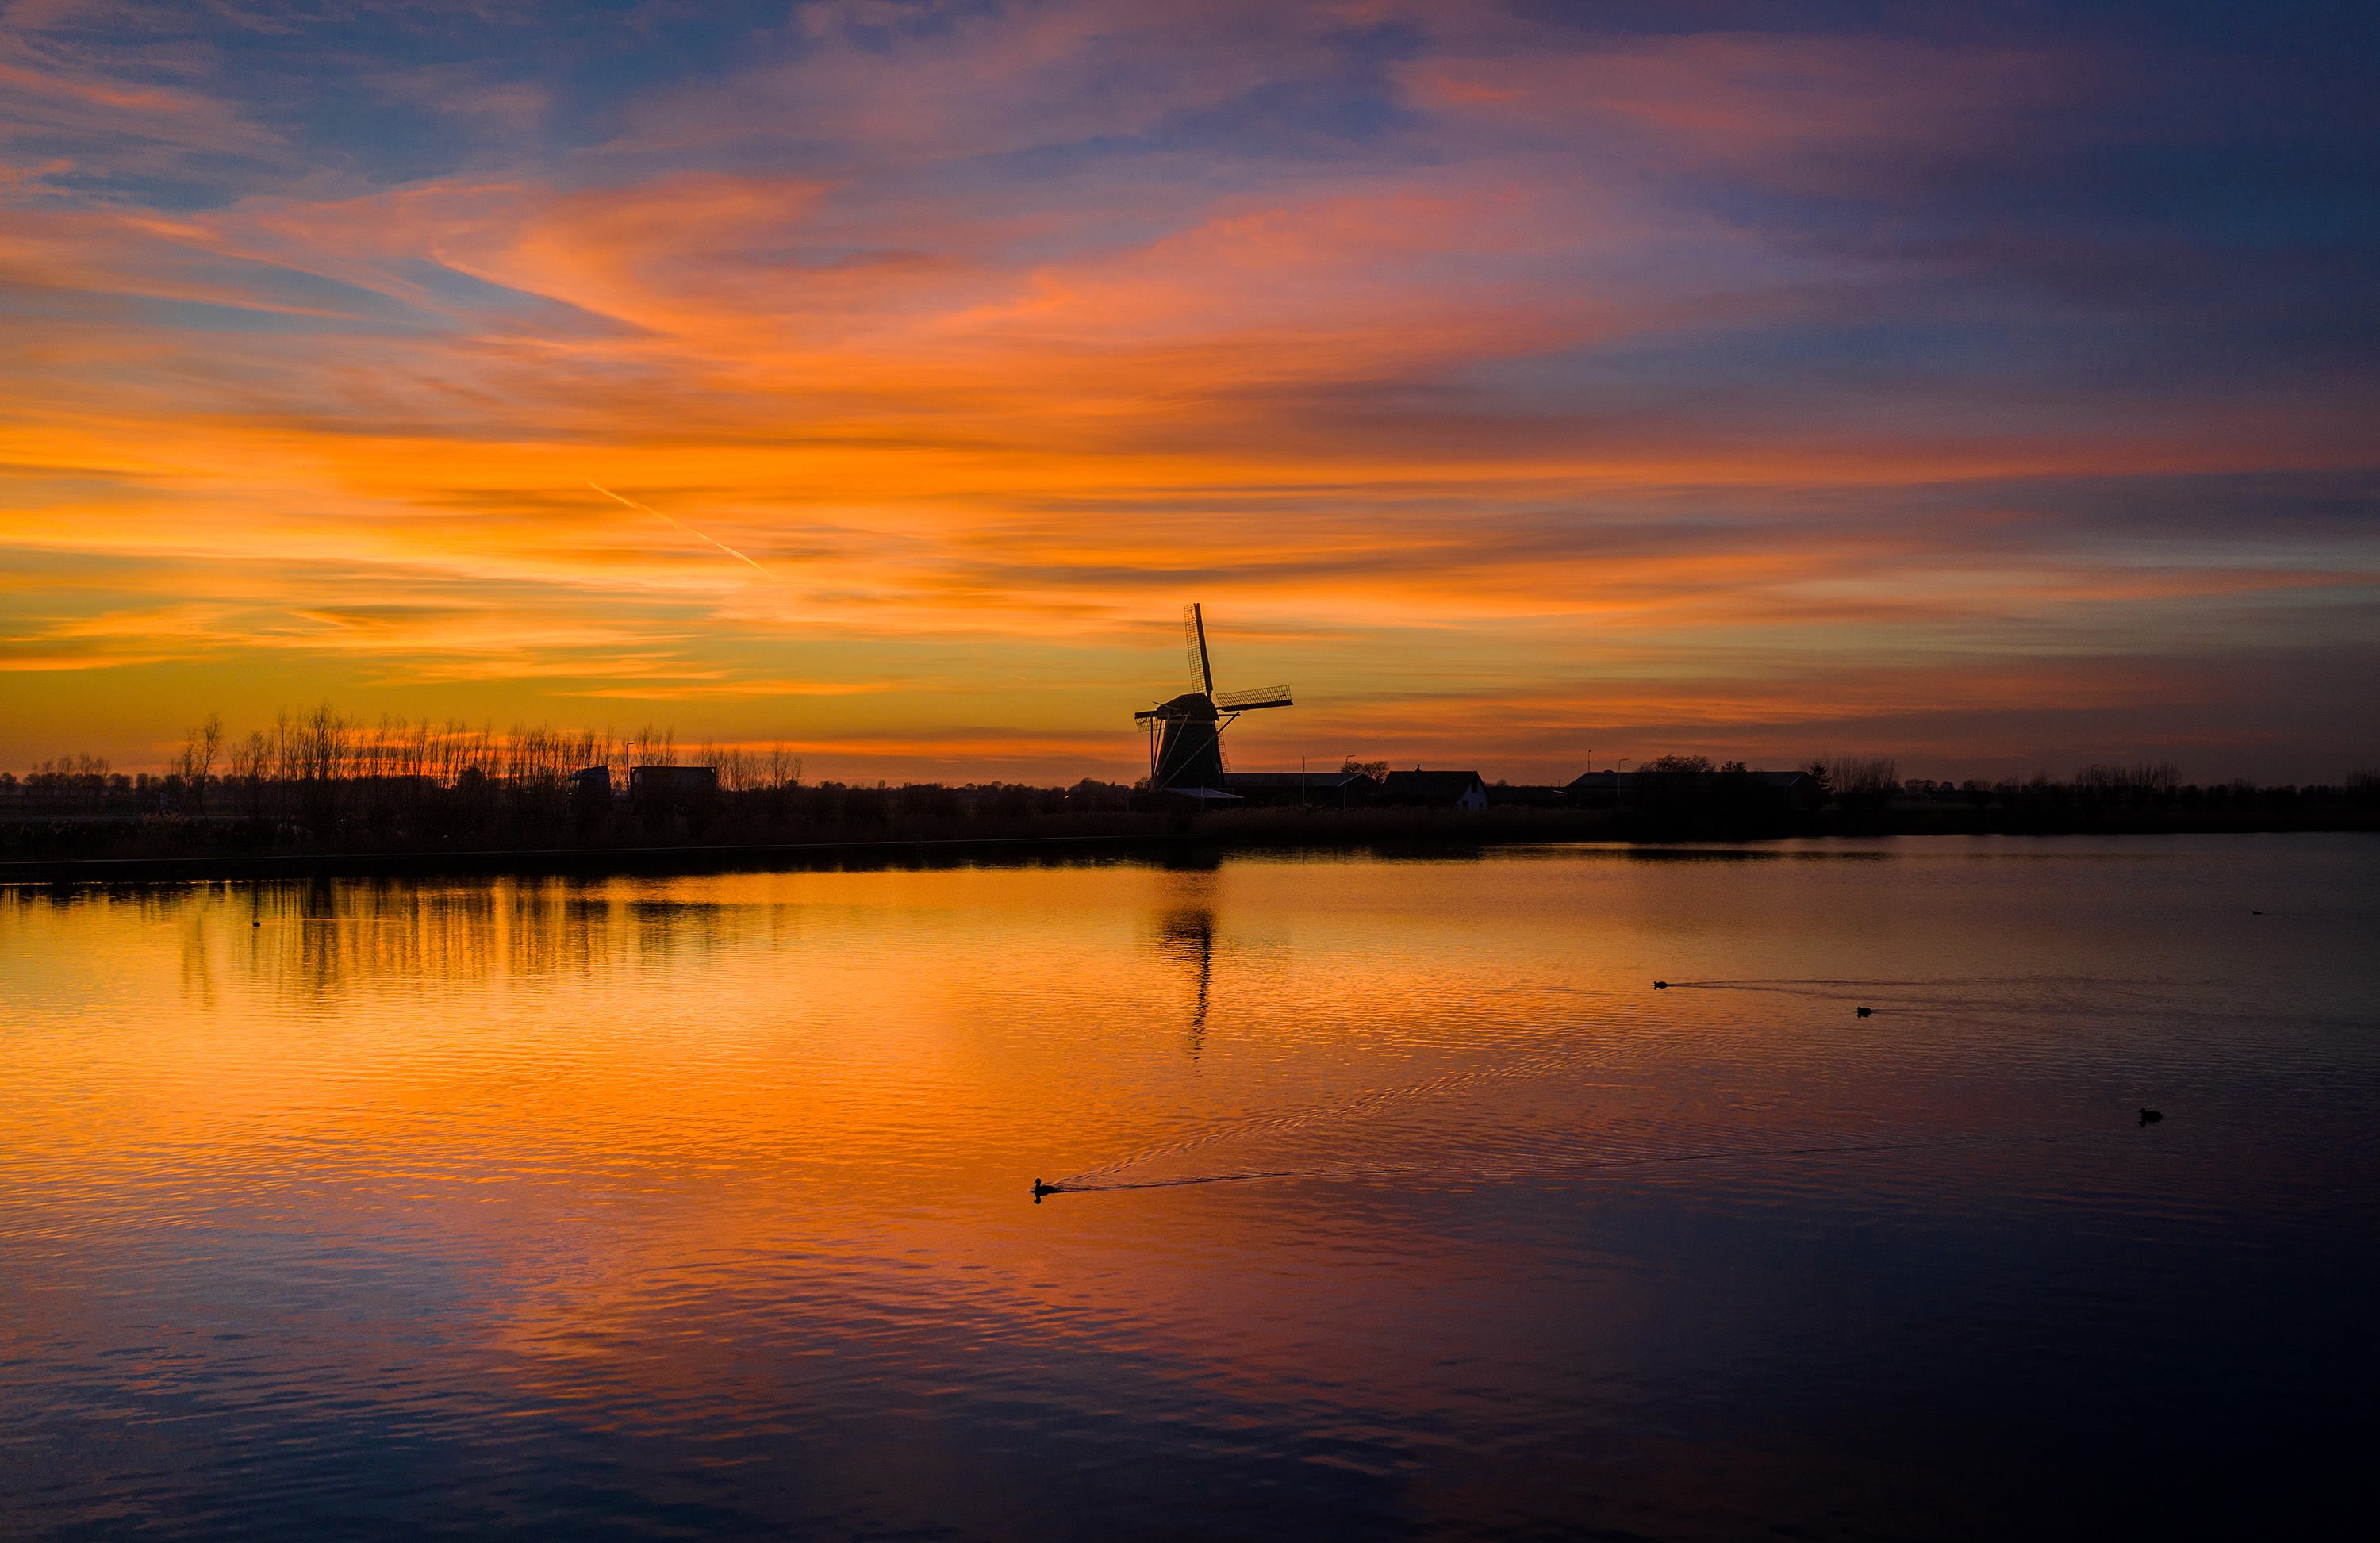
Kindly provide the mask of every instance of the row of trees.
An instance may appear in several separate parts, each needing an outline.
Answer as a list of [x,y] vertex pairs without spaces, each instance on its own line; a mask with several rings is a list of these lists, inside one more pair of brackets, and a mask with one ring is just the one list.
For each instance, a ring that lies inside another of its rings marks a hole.
[[[239,789],[334,783],[407,783],[451,788],[477,781],[523,788],[559,789],[577,772],[602,766],[620,783],[637,767],[674,764],[679,754],[673,731],[648,726],[630,735],[516,724],[506,732],[450,719],[443,723],[382,717],[375,724],[341,715],[328,702],[305,714],[278,713],[272,726],[252,731],[245,739],[226,741],[220,716],[212,714],[187,733],[172,774],[190,799],[200,805],[219,783]],[[723,784],[735,791],[798,784],[802,762],[781,744],[760,751],[705,743],[693,749],[694,763],[718,768]]]
[[1806,765],[1804,784],[1790,789],[1736,761],[1715,763],[1706,757],[1673,755],[1641,763],[1619,801],[1616,820],[1624,834],[1660,839],[1726,838],[1813,831],[1861,833],[1960,831],[2024,832],[2369,827],[2380,814],[2380,772],[2359,770],[2339,784],[2263,786],[2244,781],[2185,784],[2175,763],[2090,764],[2064,782],[2042,774],[2024,780],[1952,782],[1900,778],[1892,758],[1836,756]]
[[[170,841],[395,848],[694,838],[761,841],[889,833],[1016,832],[1051,818],[1130,813],[1133,789],[1087,779],[1074,786],[804,784],[802,759],[784,746],[678,746],[671,730],[649,726],[631,734],[384,718],[369,723],[322,705],[234,739],[213,714],[189,729],[166,773],[119,774],[103,758],[68,756],[42,762],[23,778],[0,772],[0,808],[15,817],[8,846],[81,844],[86,838],[57,831],[35,840],[25,821],[164,815],[190,828],[241,827],[237,833],[174,836]],[[2380,773],[2358,772],[2343,786],[2273,789],[2242,783],[2185,784],[2172,762],[2085,766],[2068,781],[1903,781],[1893,758],[1837,755],[1806,764],[1807,781],[1789,792],[1742,762],[1674,754],[1641,763],[1613,818],[1621,832],[1649,837],[1765,835],[1801,830],[2018,830],[2241,828],[2242,820],[2329,819],[2322,810],[2380,810]],[[716,769],[718,790],[626,806],[618,797],[635,769],[684,762]],[[575,774],[601,767],[613,795],[593,794]],[[1387,764],[1349,759],[1342,770],[1382,780]]]
[[[2079,769],[2069,781],[2059,782],[2045,772],[2022,780],[1949,782],[1917,778],[1902,781],[1894,758],[1839,756],[1811,762],[1803,769],[1813,781],[1815,806],[1873,811],[1913,801],[1963,802],[1975,807],[2057,797],[2074,802],[2146,808],[2249,802],[2274,791],[2246,780],[2207,784],[2183,784],[2177,762],[2094,763]],[[1753,776],[1743,761],[1715,764],[1706,757],[1674,755],[1642,763],[1637,773],[1640,784],[1714,787]],[[2380,790],[2380,771],[2366,769],[2350,773],[2344,784],[2327,792],[2368,798]],[[2319,786],[2304,791],[2319,795],[2326,790]]]
[[[368,723],[324,705],[234,739],[214,714],[188,729],[168,772],[123,775],[91,756],[44,761],[23,779],[0,772],[0,795],[19,821],[8,844],[54,853],[123,844],[83,822],[94,816],[151,817],[180,832],[146,843],[232,851],[299,846],[391,850],[686,839],[771,840],[844,832],[865,835],[1127,808],[1131,789],[1087,780],[1068,790],[995,783],[965,786],[805,784],[803,759],[787,746],[679,746],[671,729],[648,727],[630,734],[388,719]],[[718,787],[689,797],[683,784],[669,784],[667,796],[630,802],[623,797],[637,769],[684,764],[712,769]],[[67,821],[38,839],[22,820]],[[599,768],[608,774],[592,782],[578,774]]]

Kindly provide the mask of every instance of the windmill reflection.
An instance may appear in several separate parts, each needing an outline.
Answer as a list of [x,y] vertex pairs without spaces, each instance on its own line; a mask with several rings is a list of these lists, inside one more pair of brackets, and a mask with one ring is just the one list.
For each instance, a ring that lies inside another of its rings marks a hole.
[[1161,922],[1159,936],[1160,950],[1192,968],[1196,989],[1188,1036],[1189,1052],[1195,1061],[1204,1050],[1210,996],[1215,929],[1214,911],[1205,906],[1167,912]]

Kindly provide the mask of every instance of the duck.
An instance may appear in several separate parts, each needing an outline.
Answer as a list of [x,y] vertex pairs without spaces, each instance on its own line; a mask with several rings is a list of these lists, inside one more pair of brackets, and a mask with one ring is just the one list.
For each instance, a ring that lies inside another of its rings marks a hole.
[[1668,989],[1669,983],[1665,980],[1657,980],[1653,984],[1654,989],[1658,990],[1663,990]]
[[1035,1204],[1038,1205],[1045,1195],[1060,1192],[1059,1186],[1044,1183],[1041,1179],[1036,1178],[1031,1190]]
[[2139,1111],[2139,1124],[2143,1126],[2161,1121],[2164,1117],[2159,1110],[2143,1107]]
[[1856,1008],[1856,1016],[1860,1018],[1866,1018],[1872,1015],[1874,1010],[1868,1006],[1863,1005]]

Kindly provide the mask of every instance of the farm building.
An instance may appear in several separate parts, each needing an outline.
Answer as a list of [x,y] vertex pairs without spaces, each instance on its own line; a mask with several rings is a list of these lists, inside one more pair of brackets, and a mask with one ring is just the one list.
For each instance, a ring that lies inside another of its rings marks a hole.
[[1338,808],[1361,807],[1373,800],[1376,786],[1362,772],[1333,771],[1305,772],[1226,772],[1225,788],[1253,807],[1298,807]]
[[1487,808],[1488,801],[1486,784],[1476,771],[1427,771],[1417,768],[1410,772],[1390,772],[1373,797],[1374,804],[1386,806],[1446,808],[1475,812]]

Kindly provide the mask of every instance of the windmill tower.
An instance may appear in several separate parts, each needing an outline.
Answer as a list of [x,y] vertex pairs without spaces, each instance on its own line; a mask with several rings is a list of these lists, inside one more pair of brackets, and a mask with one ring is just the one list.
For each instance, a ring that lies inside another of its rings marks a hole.
[[1194,689],[1135,715],[1135,723],[1149,735],[1149,788],[1211,796],[1222,793],[1225,780],[1220,735],[1243,712],[1293,705],[1288,686],[1216,695],[1200,606],[1195,603],[1184,609],[1185,644],[1193,672]]

